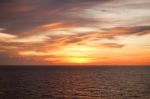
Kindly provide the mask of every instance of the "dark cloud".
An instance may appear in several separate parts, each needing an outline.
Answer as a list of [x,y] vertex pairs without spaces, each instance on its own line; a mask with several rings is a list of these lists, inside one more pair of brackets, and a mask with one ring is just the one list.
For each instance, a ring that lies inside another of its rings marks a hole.
[[0,52],[0,61],[1,59],[0,63],[1,67],[3,65],[38,65],[43,64],[37,61],[32,60],[32,61],[29,59],[28,59],[21,57],[14,56],[7,54],[9,53],[6,53],[2,52],[4,53]]
[[140,35],[149,34],[150,32],[150,26],[139,26],[134,28],[133,29],[133,33],[137,33],[135,34]]
[[114,43],[101,43],[100,46],[107,48],[121,48],[125,46],[126,45]]
[[[133,34],[138,35],[142,35],[150,33],[150,32],[146,32],[149,31],[150,31],[150,26],[136,26],[132,27],[117,27],[110,30],[111,31],[115,34],[118,35],[116,34],[120,35],[118,34],[124,34],[128,35]],[[116,31],[116,32],[115,33],[115,31]]]
[[16,0],[0,0],[0,4],[12,3],[12,2]]
[[105,2],[110,0],[43,0],[45,1],[39,0],[3,0],[1,1],[0,2],[0,18],[1,24],[0,22],[0,27],[6,28],[7,30],[6,32],[14,33],[18,32],[26,31],[30,29],[40,25],[43,24],[55,21],[62,21],[67,20],[64,15],[63,17],[62,15],[63,13],[72,10],[78,10],[84,7],[88,7],[88,6],[101,2]]
[[149,34],[150,32],[150,26],[136,26],[132,27],[117,27],[109,29],[104,29],[107,31],[105,32],[99,32],[99,36],[100,34],[99,38],[111,38],[111,39],[117,36],[130,35],[142,35]]
[[82,40],[78,38],[74,38],[69,40],[65,43],[73,43],[80,42]]

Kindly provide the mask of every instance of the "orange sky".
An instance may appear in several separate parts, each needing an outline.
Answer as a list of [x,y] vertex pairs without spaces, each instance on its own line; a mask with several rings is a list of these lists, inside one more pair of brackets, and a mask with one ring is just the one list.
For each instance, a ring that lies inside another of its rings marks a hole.
[[3,15],[0,15],[0,58],[1,60],[0,65],[30,65],[34,64],[37,65],[41,64],[50,65],[149,65],[150,63],[150,6],[149,8],[150,1],[146,0],[104,0],[93,0],[81,1],[83,0],[72,1],[50,0],[40,1],[32,0],[34,1],[26,0],[14,0],[14,2],[0,2],[0,10]]

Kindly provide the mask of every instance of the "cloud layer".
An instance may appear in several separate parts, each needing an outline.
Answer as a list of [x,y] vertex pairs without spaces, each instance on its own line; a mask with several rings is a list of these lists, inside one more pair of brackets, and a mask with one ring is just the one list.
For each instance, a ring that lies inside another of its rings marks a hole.
[[[150,51],[148,50],[150,47],[144,47],[150,44],[150,40],[148,39],[150,35],[150,6],[149,8],[150,1],[144,0],[79,0],[43,0],[45,1],[37,0],[0,0],[0,9],[1,13],[0,18],[0,59],[9,58],[11,56],[13,60],[21,59],[19,64],[30,64],[30,62],[25,59],[32,60],[36,60],[31,64],[66,64],[71,63],[72,59],[81,61],[90,60],[89,64],[127,64],[149,64],[148,60]],[[139,63],[131,63],[136,58],[142,61]],[[10,62],[10,64],[17,64],[16,60],[15,62]],[[139,49],[134,53],[133,48]],[[0,64],[7,64],[7,62],[0,62]],[[120,58],[120,63],[117,62],[119,56]],[[127,60],[131,61],[127,63]],[[6,55],[7,57],[3,57]]]

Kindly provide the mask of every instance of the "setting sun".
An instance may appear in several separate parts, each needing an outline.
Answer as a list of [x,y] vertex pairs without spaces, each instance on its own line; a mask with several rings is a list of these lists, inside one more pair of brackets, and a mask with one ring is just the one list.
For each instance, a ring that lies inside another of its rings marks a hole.
[[65,46],[62,48],[61,49],[61,50],[55,52],[54,54],[56,55],[60,55],[63,57],[59,60],[62,61],[65,63],[77,64],[88,63],[92,62],[91,56],[93,53],[95,49],[91,47],[87,46],[79,45],[68,45],[70,46]]
[[69,58],[68,61],[71,63],[83,64],[91,62],[91,59],[90,58],[82,57],[71,57],[73,58]]

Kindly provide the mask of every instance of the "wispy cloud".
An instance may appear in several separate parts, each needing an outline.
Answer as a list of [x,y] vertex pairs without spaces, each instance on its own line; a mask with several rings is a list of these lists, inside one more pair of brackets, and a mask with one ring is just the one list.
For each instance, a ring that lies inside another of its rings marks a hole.
[[[82,0],[43,0],[45,1],[37,0],[2,0],[0,3],[0,9],[1,13],[0,18],[0,59],[4,58],[4,52],[8,57],[11,56],[15,57],[14,60],[18,60],[20,56],[22,61],[27,58],[40,61],[41,62],[58,63],[58,62],[63,64],[64,60],[74,59],[78,59],[83,61],[91,59],[94,62],[98,64],[103,63],[114,61],[118,57],[122,57],[123,64],[126,60],[131,59],[132,54],[136,54],[136,57],[141,56],[137,58],[143,60],[143,64],[147,63],[146,54],[150,53],[147,49],[150,47],[145,48],[144,45],[149,43],[148,38],[150,34],[150,8],[149,6],[150,2],[146,0]],[[134,53],[133,48],[139,49]],[[142,40],[135,39],[139,37]],[[126,50],[130,50],[127,54]],[[105,54],[105,53],[109,53],[109,56]],[[101,57],[107,57],[102,59]],[[23,64],[28,61],[21,63]]]

